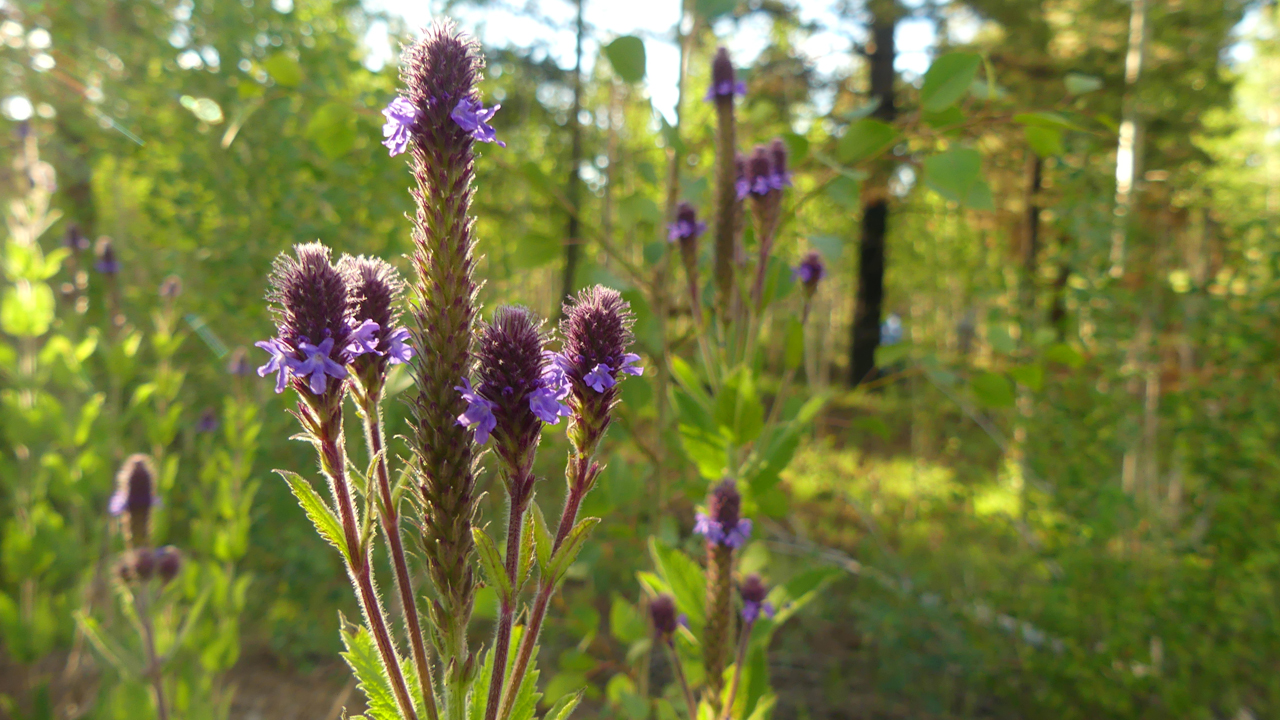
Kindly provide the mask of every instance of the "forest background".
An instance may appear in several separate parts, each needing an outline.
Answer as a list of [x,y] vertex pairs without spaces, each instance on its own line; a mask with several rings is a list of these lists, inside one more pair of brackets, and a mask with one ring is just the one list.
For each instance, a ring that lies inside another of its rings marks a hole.
[[[826,568],[833,581],[774,643],[770,669],[778,718],[1246,718],[1280,714],[1280,543],[1276,309],[1280,296],[1280,44],[1273,5],[1242,0],[880,0],[829,2],[702,0],[662,3],[674,26],[658,30],[621,27],[604,0],[442,5],[486,42],[485,96],[503,105],[493,123],[508,146],[481,153],[476,200],[484,307],[518,301],[553,319],[568,292],[598,281],[621,289],[638,313],[639,352],[656,371],[631,382],[608,444],[609,470],[584,512],[605,517],[597,543],[579,558],[542,652],[547,696],[586,686],[582,716],[633,717],[636,573],[648,568],[648,537],[679,546],[714,475],[672,379],[694,342],[671,331],[681,313],[652,288],[680,283],[666,239],[668,193],[709,208],[714,118],[702,98],[716,45],[730,46],[749,89],[740,107],[742,149],[782,137],[796,173],[775,255],[778,298],[802,292],[784,270],[815,249],[829,266],[806,323],[779,313],[768,323],[753,403],[787,412],[779,390],[793,376],[823,407],[745,499],[761,526],[742,562],[779,580]],[[338,660],[337,613],[355,614],[342,569],[271,468],[310,466],[270,383],[245,372],[245,350],[272,332],[262,295],[271,258],[294,243],[320,239],[345,251],[399,258],[409,250],[407,175],[380,145],[381,109],[396,95],[395,48],[415,35],[396,7],[341,0],[0,0],[0,140],[7,225],[0,332],[0,717],[129,717],[138,692],[88,649],[86,617],[112,623],[104,577],[118,542],[104,513],[116,468],[131,451],[154,455],[166,499],[156,531],[188,554],[179,589],[205,608],[189,639],[191,691],[219,698],[209,717],[335,718],[360,702]],[[404,432],[405,408],[390,402],[390,434]],[[671,61],[678,35],[687,44],[685,77]]]

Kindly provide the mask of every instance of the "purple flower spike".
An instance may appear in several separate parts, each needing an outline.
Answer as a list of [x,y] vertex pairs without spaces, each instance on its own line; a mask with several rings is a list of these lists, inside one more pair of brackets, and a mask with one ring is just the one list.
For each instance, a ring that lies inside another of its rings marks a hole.
[[411,129],[417,120],[418,114],[417,108],[408,100],[402,97],[396,97],[381,113],[388,119],[383,127],[384,140],[382,144],[388,148],[392,157],[405,152],[411,137]]
[[487,443],[490,433],[496,428],[496,419],[493,412],[497,404],[479,395],[472,387],[469,378],[462,378],[463,385],[454,387],[468,404],[467,410],[457,417],[458,424],[469,427],[474,426],[475,434],[475,441],[479,444]]
[[501,105],[496,105],[486,110],[481,101],[474,101],[462,98],[449,116],[474,139],[483,142],[492,142],[502,147],[506,147],[505,143],[496,139],[496,130],[488,124]]
[[692,241],[705,232],[707,226],[705,222],[698,221],[695,209],[687,203],[681,202],[677,209],[675,221],[669,225],[668,242],[683,241]]
[[275,338],[265,341],[260,341],[254,344],[272,355],[267,363],[257,368],[257,372],[260,377],[264,377],[272,372],[277,372],[277,377],[275,389],[276,394],[282,393],[287,385],[292,360],[287,354],[290,350]]
[[309,386],[313,394],[320,395],[326,391],[328,376],[341,380],[347,377],[347,370],[330,357],[334,342],[333,338],[327,338],[317,346],[304,339],[300,341],[299,348],[307,357],[302,361],[290,359],[289,364],[294,374],[299,377],[309,377]]
[[616,382],[608,365],[601,363],[594,366],[592,370],[583,377],[583,382],[594,390],[599,393],[603,392],[607,389],[614,387]]
[[787,168],[787,149],[781,139],[775,138],[769,146],[769,151],[772,166],[769,181],[771,188],[779,191],[791,185],[791,175]]
[[746,94],[746,83],[735,79],[736,72],[726,49],[722,47],[717,50],[712,65],[712,81],[704,100],[710,102],[715,102],[722,99],[732,100],[734,96],[742,96]]
[[752,520],[740,517],[741,498],[732,479],[725,479],[714,488],[708,500],[707,513],[697,513],[694,532],[702,535],[711,543],[735,549],[743,546],[749,538],[752,527]]
[[377,322],[367,319],[352,329],[349,342],[345,350],[351,359],[364,354],[379,354],[377,349],[379,342],[377,335],[380,327]]
[[826,273],[825,264],[820,254],[816,251],[810,251],[802,260],[798,266],[793,269],[793,277],[801,282],[810,294],[815,290],[819,282],[824,278]]
[[386,354],[388,355],[390,364],[406,364],[414,357],[414,351],[412,347],[408,342],[410,336],[409,331],[405,328],[398,328],[391,333],[388,338],[389,347]]
[[749,625],[755,622],[761,614],[768,618],[773,618],[775,611],[774,606],[765,600],[768,590],[758,574],[752,573],[746,577],[739,588],[739,593],[743,602],[742,614],[744,622]]
[[[762,146],[757,146],[747,162],[746,167],[747,171],[746,176],[749,193],[758,196],[768,195],[774,189],[774,164],[768,150]],[[738,195],[742,195],[740,187]]]

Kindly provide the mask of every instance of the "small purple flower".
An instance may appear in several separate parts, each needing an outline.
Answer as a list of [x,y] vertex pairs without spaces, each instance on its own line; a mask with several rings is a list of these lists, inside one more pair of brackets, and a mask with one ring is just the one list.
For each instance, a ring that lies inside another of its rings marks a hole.
[[825,277],[826,271],[822,256],[816,251],[810,251],[792,271],[793,277],[801,282],[807,291],[811,293],[815,290],[818,283]]
[[283,392],[286,386],[290,371],[292,360],[288,355],[289,349],[277,339],[273,338],[266,341],[255,342],[255,347],[259,347],[272,355],[267,363],[257,368],[257,372],[260,377],[264,377],[272,372],[277,372],[275,391],[278,394]]
[[607,389],[614,387],[616,381],[613,376],[610,368],[607,364],[599,363],[588,373],[583,378],[583,382],[597,392],[603,392]]
[[736,72],[726,49],[721,46],[717,51],[712,63],[712,81],[704,100],[712,103],[723,98],[732,99],[735,95],[742,96],[746,94],[747,89],[745,83],[735,79]]
[[313,394],[320,395],[326,391],[328,376],[341,380],[347,377],[347,370],[330,357],[334,342],[333,338],[327,338],[317,346],[302,338],[299,343],[300,350],[306,355],[306,360],[300,361],[292,359],[288,360],[292,372],[299,377],[309,377],[309,386]]
[[571,415],[571,409],[557,398],[557,390],[546,387],[536,389],[529,394],[529,407],[537,417],[545,423],[553,425],[558,424],[560,417],[567,417]]
[[487,443],[490,433],[496,428],[496,420],[493,411],[497,407],[495,403],[479,395],[472,387],[469,378],[462,378],[463,385],[454,387],[468,404],[468,409],[457,417],[457,424],[470,427],[474,425],[475,435],[475,441],[479,444]]
[[505,143],[496,139],[496,130],[488,124],[501,105],[496,105],[485,110],[482,101],[471,101],[463,97],[449,116],[474,139],[483,142],[492,142],[502,147],[506,147]]
[[681,203],[677,208],[675,221],[669,225],[668,242],[694,240],[706,230],[707,226],[705,222],[698,221],[695,209],[687,203]]
[[736,196],[739,201],[745,200],[747,196],[751,193],[752,185],[750,180],[747,176],[747,165],[746,160],[740,153],[735,157],[736,177],[735,186]]
[[411,137],[411,129],[418,117],[418,110],[410,101],[402,97],[397,97],[381,113],[388,119],[383,127],[384,140],[382,144],[388,148],[392,157],[405,152]]
[[377,322],[367,319],[351,330],[348,344],[345,349],[351,359],[367,353],[380,354],[377,348],[379,342],[376,336],[380,328]]
[[640,356],[634,353],[628,353],[623,355],[622,362],[619,366],[618,371],[625,374],[635,376],[642,376],[644,372],[643,368],[636,365],[641,360]]
[[95,269],[99,272],[105,275],[114,275],[118,273],[121,267],[116,255],[112,242],[108,239],[104,237],[99,240],[98,245],[98,258],[95,264]]
[[408,342],[410,337],[408,329],[403,328],[399,328],[392,331],[388,338],[389,347],[386,353],[389,357],[389,364],[406,364],[411,360],[414,355],[414,351],[412,347]]
[[780,138],[775,138],[769,146],[769,151],[772,166],[768,181],[772,189],[780,191],[791,185],[791,175],[787,168],[787,148]]
[[775,165],[769,151],[764,146],[757,146],[746,162],[746,175],[738,179],[737,188],[740,199],[745,198],[742,188],[742,183],[745,179],[747,184],[748,194],[762,197],[779,188],[774,188],[775,178]]
[[207,408],[202,413],[198,422],[196,429],[198,433],[212,433],[218,428],[219,422],[217,414],[215,410],[211,408]]
[[723,524],[704,513],[698,512],[696,516],[694,532],[705,536],[708,541],[733,548],[741,548],[749,538],[753,522],[749,519],[739,519],[733,527],[726,530]]
[[745,578],[739,588],[739,593],[743,602],[742,614],[744,622],[748,626],[754,623],[762,613],[768,618],[773,618],[775,611],[774,606],[765,599],[768,593],[768,589],[763,582],[758,574],[752,573]]

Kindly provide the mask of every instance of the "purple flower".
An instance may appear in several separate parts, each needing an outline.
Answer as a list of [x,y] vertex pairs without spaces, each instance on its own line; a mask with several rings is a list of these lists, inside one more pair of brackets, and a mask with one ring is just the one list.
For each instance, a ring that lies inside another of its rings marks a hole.
[[695,209],[687,203],[681,202],[677,209],[675,221],[669,225],[668,242],[694,240],[706,230],[707,223],[698,221]]
[[772,619],[775,613],[775,609],[772,603],[768,602],[744,602],[742,610],[743,621],[749,624],[755,622],[763,611],[765,617]]
[[388,148],[392,157],[405,152],[411,137],[411,129],[418,117],[417,108],[408,100],[402,97],[397,97],[381,113],[388,119],[383,127],[384,140],[382,144]]
[[289,350],[280,340],[273,338],[266,341],[260,341],[254,344],[272,355],[267,363],[257,368],[258,376],[263,377],[272,372],[278,373],[275,390],[277,394],[282,393],[287,385],[292,359],[287,354]]
[[496,139],[496,131],[488,123],[492,118],[501,105],[496,105],[485,110],[482,101],[474,101],[462,98],[449,116],[474,139],[483,142],[493,142],[502,147],[506,147],[505,143]]
[[739,180],[738,190],[740,198],[744,197],[741,188],[741,183],[744,178],[747,182],[749,194],[763,197],[774,190],[774,163],[768,150],[762,146],[757,146],[746,163],[746,177]]
[[98,245],[98,258],[95,264],[95,269],[99,272],[106,275],[116,275],[120,270],[120,264],[115,253],[113,245],[111,241],[104,237],[99,240]]
[[810,251],[792,271],[793,277],[801,282],[810,293],[815,289],[818,283],[826,274],[825,265],[821,255],[816,251]]
[[158,498],[154,495],[155,473],[150,457],[144,454],[135,454],[127,458],[117,475],[117,487],[108,504],[109,513],[113,516],[119,516],[127,512],[146,516],[152,506],[158,504]]
[[705,536],[709,542],[732,548],[738,548],[744,545],[749,538],[752,527],[752,520],[740,517],[741,498],[732,479],[725,479],[714,488],[708,499],[707,513],[697,513],[694,532]]
[[341,380],[347,377],[347,370],[330,357],[334,342],[333,338],[327,338],[317,346],[302,338],[298,347],[307,357],[302,362],[291,358],[287,361],[293,374],[299,377],[309,377],[309,386],[313,394],[320,395],[326,391],[328,376]]
[[750,625],[755,622],[762,613],[768,618],[773,618],[775,610],[774,606],[765,600],[768,590],[758,574],[752,573],[745,578],[739,588],[739,593],[743,602],[742,616],[745,624]]
[[371,320],[365,320],[359,325],[352,329],[349,337],[349,341],[345,349],[350,359],[367,353],[382,354],[377,349],[379,342],[376,336],[380,328],[379,324]]
[[607,364],[599,363],[589,372],[583,378],[583,382],[597,392],[603,392],[607,389],[614,387],[616,381],[613,376],[610,368]]
[[386,353],[389,358],[389,364],[405,364],[409,362],[414,355],[414,351],[412,347],[408,342],[410,336],[408,330],[404,328],[399,328],[392,331],[388,338],[389,347]]
[[618,368],[618,372],[634,376],[643,376],[644,368],[634,365],[641,360],[640,356],[634,353],[627,353],[622,356],[622,362]]
[[535,389],[529,396],[529,402],[530,408],[539,419],[548,424],[554,425],[559,422],[559,418],[571,415],[570,408],[559,400],[557,396],[558,390],[546,387]]
[[736,176],[735,187],[737,199],[740,201],[744,200],[750,193],[753,185],[747,175],[747,166],[746,159],[739,153],[735,158]]
[[791,185],[791,175],[787,168],[787,148],[780,138],[775,138],[769,146],[769,153],[771,157],[771,172],[768,180],[772,189],[779,191]]
[[704,100],[712,103],[723,98],[731,99],[736,95],[741,96],[746,94],[746,86],[744,82],[736,80],[734,67],[726,49],[721,46],[717,51],[712,63],[712,81]]
[[197,427],[197,433],[213,433],[218,427],[219,423],[217,414],[215,410],[211,408],[206,408],[201,415]]
[[475,441],[479,444],[487,443],[490,433],[496,428],[496,419],[492,411],[497,407],[495,403],[479,395],[472,387],[469,378],[462,378],[463,385],[454,387],[468,404],[468,409],[457,417],[457,424],[470,427],[474,425],[475,435]]

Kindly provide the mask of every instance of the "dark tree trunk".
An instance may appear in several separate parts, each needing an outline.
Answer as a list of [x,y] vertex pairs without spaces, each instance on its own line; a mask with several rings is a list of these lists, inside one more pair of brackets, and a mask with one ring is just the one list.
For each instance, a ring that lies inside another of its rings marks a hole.
[[579,171],[582,160],[582,130],[579,120],[581,110],[582,78],[582,46],[584,31],[583,11],[585,0],[577,0],[576,37],[576,54],[573,81],[574,88],[573,105],[569,120],[569,129],[571,136],[571,164],[566,195],[570,210],[567,224],[562,298],[566,301],[571,297],[575,289],[575,275],[581,251],[580,232],[580,214],[581,180]]
[[[867,183],[863,198],[863,208],[859,254],[858,281],[853,320],[849,383],[855,385],[873,378],[875,371],[875,351],[879,344],[884,287],[885,251],[889,214],[887,185],[891,165],[886,161]],[[895,33],[898,8],[891,1],[871,4],[874,49],[870,54],[870,96],[880,102],[873,117],[891,123],[896,117],[894,86]]]

